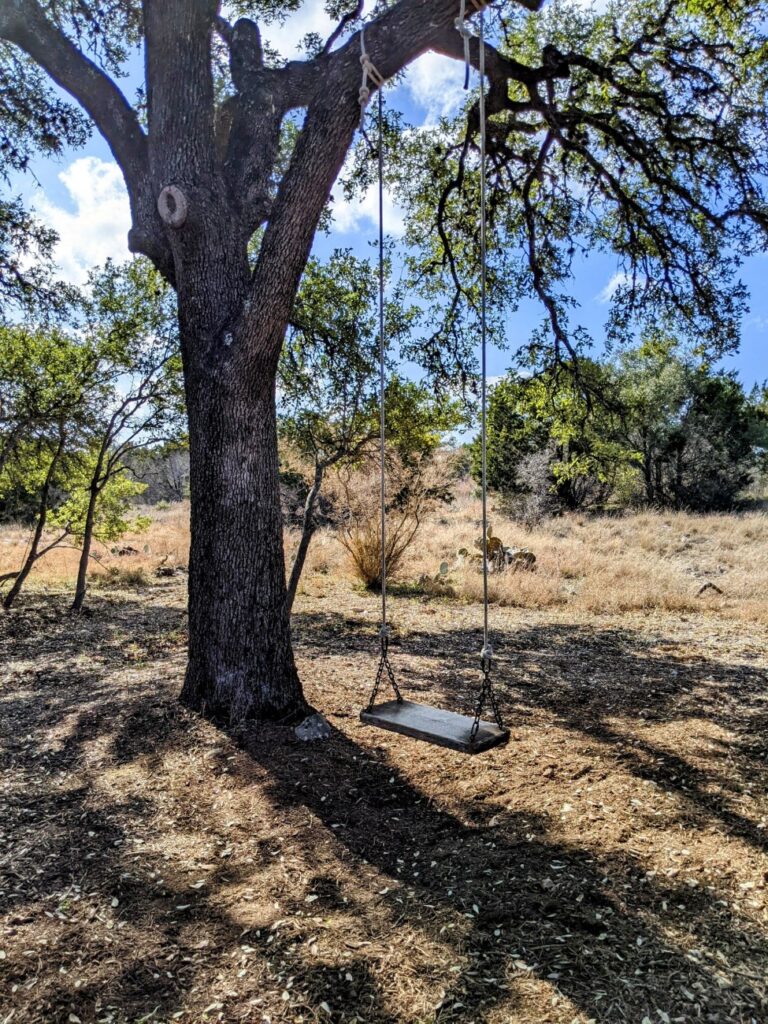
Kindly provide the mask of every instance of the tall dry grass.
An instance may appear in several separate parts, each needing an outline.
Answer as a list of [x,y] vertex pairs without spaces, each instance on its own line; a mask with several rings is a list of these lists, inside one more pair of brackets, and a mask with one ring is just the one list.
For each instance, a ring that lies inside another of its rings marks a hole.
[[418,543],[418,535],[426,523],[444,503],[440,495],[450,496],[444,482],[446,478],[446,460],[406,466],[393,455],[386,473],[385,529],[383,534],[381,518],[381,485],[379,471],[375,466],[339,473],[334,482],[337,507],[344,509],[336,536],[346,552],[355,575],[367,588],[380,587],[382,574],[382,547],[386,556],[387,580],[402,575],[411,549]]
[[[189,508],[185,502],[166,509],[141,509],[142,515],[151,515],[152,523],[148,530],[140,533],[127,533],[119,542],[106,544],[95,542],[89,571],[93,581],[122,569],[133,575],[143,571],[148,578],[159,565],[187,565],[189,542]],[[58,588],[73,582],[77,572],[79,551],[74,543],[68,543],[52,550],[36,564],[27,582],[26,589]],[[0,526],[0,574],[17,570],[22,564],[32,530],[19,525]],[[113,553],[113,549],[133,548],[136,553],[123,556]]]
[[[695,612],[706,610],[768,624],[768,513],[694,515],[681,512],[642,512],[611,516],[572,515],[550,520],[529,531],[506,517],[491,504],[490,523],[505,545],[530,548],[537,557],[535,570],[491,574],[489,592],[491,600],[502,605],[529,608],[567,607],[585,613],[616,613],[646,611]],[[454,505],[438,510],[424,526],[400,564],[400,582],[417,590],[420,576],[434,577],[444,560],[451,566],[446,582],[458,600],[481,601],[483,579],[476,564],[456,557],[460,548],[474,549],[474,541],[481,536],[481,507],[470,482],[459,483]],[[308,582],[314,574],[340,576],[350,572],[343,551],[331,534],[324,534],[310,553],[306,571]],[[699,595],[706,583],[713,583],[722,593],[709,588]]]
[[[768,515],[762,513],[703,515],[645,512],[609,517],[569,516],[549,521],[530,531],[503,517],[492,505],[491,524],[505,544],[530,548],[537,556],[535,571],[491,575],[490,599],[503,605],[527,608],[568,608],[580,613],[618,613],[656,610],[683,613],[707,611],[768,625]],[[418,591],[420,576],[435,576],[442,561],[450,563],[448,582],[457,601],[480,601],[483,579],[473,563],[459,564],[455,554],[462,546],[471,549],[480,532],[480,504],[470,483],[460,483],[454,504],[433,513],[402,558],[397,579],[407,588]],[[188,508],[182,505],[153,513],[153,524],[145,534],[127,536],[121,544],[135,548],[137,553],[119,557],[103,547],[96,552],[102,564],[92,565],[94,582],[108,570],[144,571],[148,578],[159,564],[186,564],[189,541]],[[299,591],[320,592],[328,579],[355,584],[349,556],[332,530],[320,530],[313,539]],[[34,568],[27,589],[39,591],[68,584],[76,574],[77,551],[58,548]],[[29,532],[16,527],[0,528],[0,573],[19,568]],[[289,567],[299,534],[286,530],[286,560]],[[723,593],[710,590],[698,596],[707,581],[716,585]]]

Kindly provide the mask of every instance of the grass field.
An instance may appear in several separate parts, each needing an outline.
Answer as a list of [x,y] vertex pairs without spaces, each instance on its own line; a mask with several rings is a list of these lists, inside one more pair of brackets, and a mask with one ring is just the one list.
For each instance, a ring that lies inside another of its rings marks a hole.
[[[609,517],[574,515],[547,521],[530,532],[491,509],[493,531],[508,545],[530,548],[537,556],[536,571],[503,574],[490,579],[490,598],[498,605],[531,609],[566,608],[582,613],[617,613],[652,610],[694,612],[707,609],[725,617],[768,624],[768,514],[762,511],[737,515],[699,515],[647,512]],[[482,577],[474,564],[457,565],[456,552],[463,547],[473,550],[473,541],[480,536],[480,506],[467,482],[459,486],[457,500],[422,528],[395,586],[418,595],[420,576],[434,577],[444,560],[451,566],[446,585],[459,601],[479,601],[482,595]],[[189,539],[187,506],[181,505],[154,512],[152,528],[146,533],[128,536],[116,546],[135,549],[133,554],[119,556],[100,546],[92,568],[95,581],[106,573],[127,579],[151,578],[157,565],[186,565]],[[332,531],[320,531],[313,541],[301,587],[306,595],[322,591],[327,579],[345,580],[355,586],[347,555]],[[33,586],[58,588],[75,575],[78,552],[71,548],[56,549],[36,567]],[[29,531],[7,527],[0,529],[0,573],[11,571],[21,562]],[[286,549],[289,560],[298,541],[297,532],[286,533]],[[709,582],[718,588],[699,592]]]
[[[186,562],[186,510],[161,511],[147,535],[125,541],[137,554],[105,555],[89,599],[89,614],[73,619],[66,609],[76,553],[62,550],[40,567],[13,612],[0,618],[0,1015],[1,1024],[357,1022],[361,1024],[623,1024],[768,1022],[768,656],[768,518],[639,514],[615,519],[564,518],[528,534],[495,518],[495,533],[537,553],[537,571],[494,578],[491,618],[499,694],[513,735],[509,745],[473,759],[366,728],[357,720],[376,668],[377,598],[354,587],[342,549],[328,532],[317,537],[295,610],[294,645],[309,699],[329,717],[334,733],[328,743],[303,746],[288,728],[266,727],[246,735],[230,735],[178,707],[186,641],[185,578],[156,579],[155,566]],[[476,503],[464,492],[456,507],[426,529],[392,597],[394,666],[406,694],[459,710],[471,709],[480,639],[479,576],[467,565],[449,573],[454,598],[429,595],[417,581],[478,536]],[[0,572],[13,566],[24,546],[21,533],[6,529],[0,539]],[[706,581],[724,593],[696,595]]]

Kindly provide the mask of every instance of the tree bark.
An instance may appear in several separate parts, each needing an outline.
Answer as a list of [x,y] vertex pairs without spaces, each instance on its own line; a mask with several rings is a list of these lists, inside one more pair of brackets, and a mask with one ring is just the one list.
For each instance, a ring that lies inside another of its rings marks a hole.
[[[87,577],[90,552],[92,545],[96,506],[99,494],[98,483],[92,482],[89,492],[89,501],[86,516],[74,598],[71,608],[72,612],[80,612],[83,607],[87,589]],[[101,473],[101,465],[99,464],[97,474]]]
[[189,576],[189,659],[181,701],[213,718],[242,726],[259,719],[296,721],[308,713],[291,648],[289,611],[286,599],[285,570],[278,466],[274,374],[264,370],[250,383],[223,367],[218,374],[198,372],[188,359],[187,382],[190,433],[191,537]]
[[312,537],[316,529],[314,514],[317,498],[321,487],[325,468],[322,464],[317,464],[315,468],[315,474],[312,486],[307,495],[305,503],[302,526],[302,533],[295,557],[287,590],[287,606],[290,614],[295,598],[298,585],[304,566]]

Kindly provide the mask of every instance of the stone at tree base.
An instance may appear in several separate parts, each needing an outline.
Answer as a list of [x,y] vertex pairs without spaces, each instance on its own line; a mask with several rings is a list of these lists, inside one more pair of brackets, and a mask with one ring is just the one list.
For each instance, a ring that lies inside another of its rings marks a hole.
[[319,713],[313,713],[296,726],[294,732],[298,739],[307,742],[330,738],[331,732],[331,726],[325,717]]

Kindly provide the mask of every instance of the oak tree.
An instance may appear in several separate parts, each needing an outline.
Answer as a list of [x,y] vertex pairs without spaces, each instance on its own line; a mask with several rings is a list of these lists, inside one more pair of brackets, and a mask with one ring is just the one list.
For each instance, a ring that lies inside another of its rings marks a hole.
[[[0,16],[4,81],[11,93],[24,92],[25,118],[0,116],[0,134],[34,145],[53,130],[59,97],[45,77],[71,96],[105,138],[125,177],[131,209],[130,249],[148,256],[176,290],[189,422],[192,528],[189,586],[189,659],[183,698],[189,704],[236,721],[302,714],[305,704],[291,646],[284,568],[278,470],[275,378],[285,331],[316,229],[358,129],[362,4],[329,2],[339,26],[304,59],[278,63],[265,54],[260,24],[300,5],[269,0],[236,0],[223,11],[215,0],[2,0]],[[737,15],[719,25],[716,7],[675,0],[629,3],[604,16],[559,3],[560,22],[536,15],[541,0],[503,0],[491,6],[492,40],[484,49],[498,237],[521,249],[525,262],[508,279],[525,276],[547,309],[555,346],[570,344],[562,313],[564,301],[548,284],[565,278],[571,237],[591,237],[622,252],[630,285],[644,279],[651,297],[669,293],[671,307],[696,318],[717,310],[715,273],[731,240],[748,250],[752,224],[764,229],[765,112],[762,100],[764,27],[758,2],[740,2]],[[464,43],[455,26],[459,0],[400,0],[379,6],[364,32],[368,54],[382,77],[390,79],[427,50],[463,61]],[[468,225],[477,139],[477,106],[471,104],[466,139],[424,168],[449,187],[436,202],[438,235],[422,232],[430,260],[464,288],[449,230]],[[135,105],[119,88],[118,75],[136,46],[143,49],[146,83]],[[437,362],[451,337],[437,332],[428,357]],[[590,234],[591,214],[600,209],[609,213]],[[471,41],[469,59],[479,64],[478,42]]]

